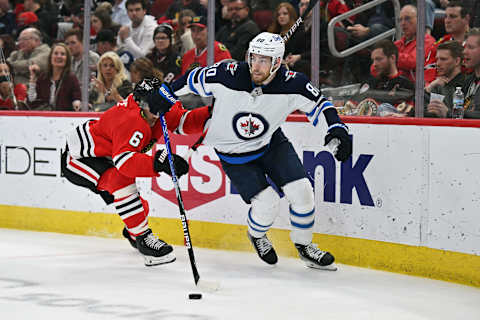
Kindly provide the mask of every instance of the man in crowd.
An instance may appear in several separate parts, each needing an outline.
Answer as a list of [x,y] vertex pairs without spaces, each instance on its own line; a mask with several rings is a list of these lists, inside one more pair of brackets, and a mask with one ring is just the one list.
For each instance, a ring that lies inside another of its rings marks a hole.
[[[75,28],[68,31],[65,35],[65,43],[68,47],[71,53],[72,57],[72,70],[76,75],[82,89],[83,63],[83,30]],[[96,71],[99,58],[99,56],[95,51],[89,50],[89,55],[88,59],[89,63],[89,71]]]
[[464,106],[465,110],[464,118],[480,118],[480,28],[473,28],[468,34],[464,51],[465,66],[472,69],[473,73],[467,77],[463,89],[465,96],[465,102]]
[[232,58],[241,61],[245,60],[245,54],[248,48],[249,43],[260,31],[255,22],[251,19],[249,17],[250,8],[247,0],[230,0],[227,10],[231,12],[231,22],[221,28],[216,35],[216,39],[227,47],[231,54]]
[[[453,103],[453,97],[456,87],[462,87],[465,81],[465,77],[461,70],[463,58],[463,47],[459,42],[451,40],[443,43],[438,46],[436,53],[436,68],[437,78],[426,87],[425,90],[427,92],[425,104],[427,108],[425,116],[430,117],[440,117],[442,118],[449,117],[451,114]],[[436,94],[436,98],[431,94]]]
[[10,56],[7,60],[12,66],[12,70],[16,84],[21,83],[28,85],[30,76],[29,65],[36,64],[40,67],[40,71],[46,71],[48,56],[50,52],[50,47],[46,44],[42,43],[42,36],[39,30],[35,28],[27,28],[20,33],[18,39],[18,50],[12,52]]
[[145,0],[127,0],[126,3],[127,12],[131,22],[127,25],[122,26],[119,30],[117,40],[118,47],[124,49],[132,54],[134,58],[144,57],[154,46],[153,37],[153,32],[157,25],[157,23],[154,17],[146,14],[147,10]]
[[[192,39],[195,45],[194,48],[186,52],[182,58],[181,74],[184,74],[186,71],[200,66],[203,67],[207,65],[207,22],[204,16],[194,17],[191,24],[187,27],[191,30]],[[214,62],[232,58],[229,51],[222,43],[215,41],[214,44]]]
[[[400,74],[403,75],[413,82],[415,81],[416,67],[416,52],[417,10],[415,6],[411,5],[405,5],[400,12],[400,25],[403,35],[401,39],[395,42],[395,44],[399,50],[398,67]],[[424,44],[425,52],[429,51],[435,40],[432,36],[427,33],[424,36]],[[425,57],[421,56],[422,62]]]
[[427,55],[425,65],[425,82],[426,86],[436,78],[436,52],[439,45],[445,42],[452,40],[456,41],[463,45],[465,43],[466,35],[469,29],[470,14],[468,12],[466,8],[461,1],[450,1],[445,10],[445,28],[447,35],[439,39],[431,48]]

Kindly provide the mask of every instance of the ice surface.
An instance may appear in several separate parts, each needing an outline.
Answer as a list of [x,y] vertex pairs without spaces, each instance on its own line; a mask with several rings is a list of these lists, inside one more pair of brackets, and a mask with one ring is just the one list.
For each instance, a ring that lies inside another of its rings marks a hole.
[[280,257],[277,265],[273,267],[264,264],[253,252],[245,253],[194,248],[200,274],[204,280],[220,281],[221,287],[217,293],[203,293],[203,300],[188,300],[188,293],[200,292],[194,285],[185,247],[175,247],[177,261],[171,264],[153,267],[145,267],[141,256],[123,239],[111,239],[60,234],[0,229],[0,319],[136,319],[201,320],[205,319],[252,320],[260,319],[393,320],[447,319],[480,320],[480,289],[456,284],[342,265],[337,272],[307,269],[299,259]]

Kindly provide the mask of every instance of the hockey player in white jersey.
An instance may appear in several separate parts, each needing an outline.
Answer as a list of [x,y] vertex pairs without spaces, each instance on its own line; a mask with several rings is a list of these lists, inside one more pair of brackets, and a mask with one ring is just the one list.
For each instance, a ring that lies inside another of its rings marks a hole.
[[205,97],[214,96],[213,114],[203,144],[213,146],[221,161],[222,167],[246,203],[251,205],[247,217],[248,237],[262,260],[269,264],[275,264],[278,260],[276,253],[266,233],[273,224],[279,210],[280,196],[267,181],[268,176],[283,192],[290,205],[291,238],[301,258],[309,267],[335,270],[333,254],[319,249],[312,241],[312,233],[315,218],[314,193],[303,166],[293,147],[280,128],[290,113],[298,109],[305,112],[308,118],[315,127],[323,117],[328,125],[328,132],[325,138],[325,145],[333,139],[338,139],[339,143],[335,156],[340,161],[346,161],[352,154],[352,141],[348,133],[348,128],[341,122],[332,103],[323,97],[318,89],[313,86],[305,75],[287,70],[281,63],[285,48],[283,39],[277,34],[262,32],[250,42],[248,52],[248,62],[230,62],[218,63],[210,67],[194,69],[172,84],[176,95],[192,93]]

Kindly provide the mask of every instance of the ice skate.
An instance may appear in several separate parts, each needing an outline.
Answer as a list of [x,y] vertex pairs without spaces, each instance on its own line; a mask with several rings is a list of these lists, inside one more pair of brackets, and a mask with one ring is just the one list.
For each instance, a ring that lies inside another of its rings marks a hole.
[[328,252],[318,249],[316,244],[311,243],[307,245],[295,244],[295,246],[299,253],[300,258],[305,262],[306,266],[312,268],[332,271],[336,271],[338,269],[334,263],[334,256]]
[[136,237],[136,245],[138,249],[144,256],[144,262],[146,266],[152,266],[169,263],[175,261],[176,258],[173,252],[173,248],[165,242],[158,239],[152,232],[149,228],[145,233]]
[[137,249],[136,239],[135,241],[130,235],[127,229],[126,228],[125,226],[122,232],[122,235],[127,239],[133,248]]
[[255,249],[259,257],[268,264],[272,265],[277,263],[278,259],[277,255],[274,249],[272,244],[265,234],[262,238],[256,238],[251,236],[250,233],[247,232],[248,237]]

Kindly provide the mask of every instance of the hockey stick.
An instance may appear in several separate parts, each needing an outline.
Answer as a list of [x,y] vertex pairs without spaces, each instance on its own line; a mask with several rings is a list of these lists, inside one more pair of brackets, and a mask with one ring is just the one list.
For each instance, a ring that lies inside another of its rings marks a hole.
[[305,11],[295,22],[290,28],[287,33],[283,36],[283,39],[285,43],[290,39],[296,30],[297,30],[301,23],[303,23],[305,18],[310,12],[316,4],[317,4],[318,0],[311,0],[309,4],[309,5]]
[[219,289],[219,282],[207,281],[201,279],[197,268],[192,244],[186,214],[184,207],[180,189],[175,171],[171,149],[171,146],[165,117],[162,115],[160,118],[166,148],[168,156],[169,163],[171,171],[171,175],[175,190],[181,219],[185,243],[188,253],[195,284],[197,287],[207,292],[211,292],[215,291]]

